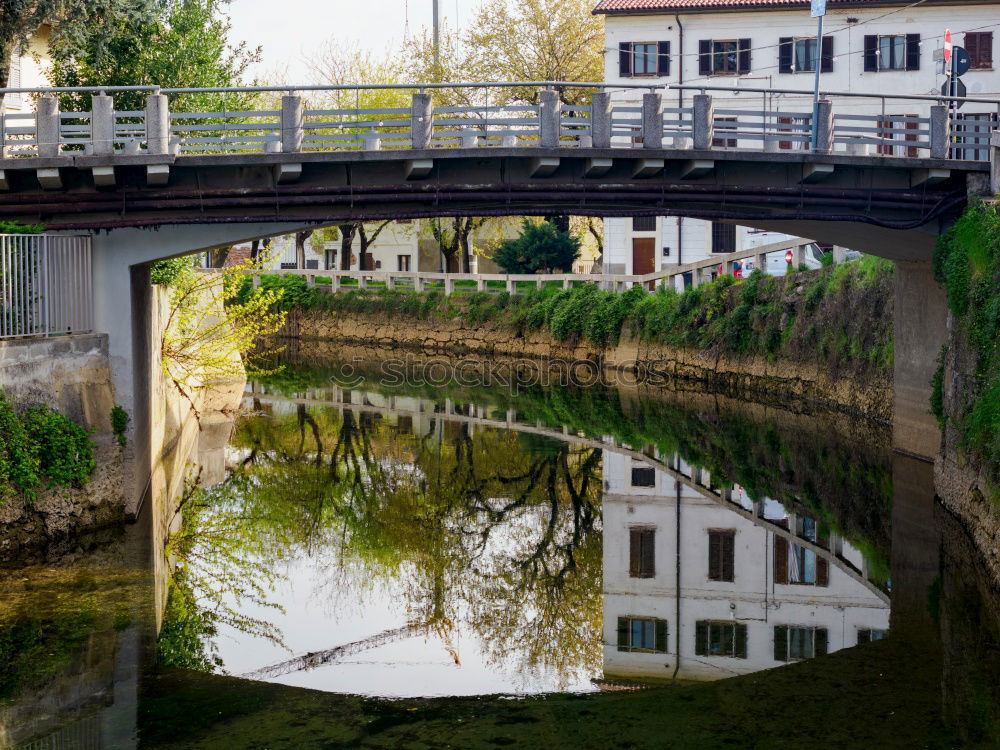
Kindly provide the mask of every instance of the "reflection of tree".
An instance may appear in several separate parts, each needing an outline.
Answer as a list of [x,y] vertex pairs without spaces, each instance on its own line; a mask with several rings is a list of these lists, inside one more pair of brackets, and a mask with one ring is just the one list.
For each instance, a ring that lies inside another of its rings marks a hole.
[[[194,589],[211,592],[204,602],[214,623],[225,623],[265,637],[281,637],[258,622],[236,620],[228,602],[242,599],[262,603],[275,577],[273,564],[304,553],[318,556],[329,573],[320,590],[329,596],[374,579],[390,581],[406,603],[407,619],[442,636],[448,649],[454,626],[462,622],[480,637],[489,659],[499,665],[553,670],[566,680],[584,666],[592,670],[599,664],[601,611],[600,452],[553,441],[530,445],[515,433],[448,424],[423,436],[401,435],[387,421],[351,411],[299,409],[294,414],[242,421],[235,440],[246,458],[223,486],[205,495],[206,513],[185,512],[185,530],[171,542],[185,575],[198,571]],[[219,596],[226,583],[237,590]],[[207,669],[211,659],[193,664]]]

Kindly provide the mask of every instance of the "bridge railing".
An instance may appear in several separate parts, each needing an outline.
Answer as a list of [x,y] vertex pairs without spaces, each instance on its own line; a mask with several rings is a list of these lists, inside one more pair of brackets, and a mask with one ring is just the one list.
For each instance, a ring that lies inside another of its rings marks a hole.
[[[806,104],[807,91],[770,89],[545,82],[505,84],[410,84],[363,87],[308,87],[290,92],[264,88],[153,90],[143,111],[115,111],[111,88],[92,97],[91,111],[60,112],[53,94],[63,89],[0,89],[0,93],[29,91],[41,94],[34,114],[12,113],[0,115],[0,142],[4,158],[57,156],[62,153],[179,155],[184,154],[406,149],[517,147],[734,149],[755,151],[806,150],[887,156],[989,160],[989,136],[998,129],[1000,100],[966,97],[955,101],[991,104],[991,112],[958,117],[950,109],[951,98],[932,96],[865,95],[852,92],[824,92],[815,117]],[[170,94],[261,91],[264,108],[247,111],[170,112]],[[345,90],[394,91],[383,107],[345,106],[346,96],[328,97]],[[674,106],[663,99],[672,90],[691,91],[690,105]],[[435,103],[441,88],[461,89],[470,93]],[[327,97],[311,106],[302,93],[319,91]],[[560,93],[573,87],[574,103],[564,103]],[[530,94],[530,101],[511,98]],[[636,89],[640,97],[626,95]]]
[[592,284],[604,289],[619,291],[635,286],[676,288],[679,280],[690,275],[692,287],[698,287],[720,271],[725,275],[732,275],[737,262],[751,260],[755,268],[766,269],[766,258],[771,253],[791,251],[792,268],[798,268],[806,248],[814,243],[808,239],[796,238],[729,253],[717,253],[708,258],[645,274],[592,274],[571,273],[525,274],[454,273],[415,271],[361,270],[279,269],[248,272],[257,288],[264,276],[298,276],[304,278],[308,286],[323,288],[333,292],[349,288],[357,289],[382,288],[390,290],[439,291],[449,295],[477,292],[521,294],[555,284],[567,289],[579,284]]
[[93,309],[90,238],[85,236],[53,235],[5,235],[0,235],[0,339],[47,336],[89,332],[93,329]]

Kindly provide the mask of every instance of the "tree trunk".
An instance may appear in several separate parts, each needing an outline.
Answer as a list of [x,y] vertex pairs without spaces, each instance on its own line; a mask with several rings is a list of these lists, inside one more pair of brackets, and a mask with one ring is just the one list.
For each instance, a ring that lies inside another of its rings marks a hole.
[[460,238],[461,256],[462,265],[460,270],[464,273],[471,273],[471,258],[469,238],[469,233],[466,229],[462,234]]
[[296,261],[296,269],[305,269],[305,244],[314,231],[311,230],[304,231],[298,232],[295,235]]
[[353,241],[357,230],[357,225],[352,224],[337,225],[341,235],[341,257],[338,271],[339,270],[345,271],[350,270]]

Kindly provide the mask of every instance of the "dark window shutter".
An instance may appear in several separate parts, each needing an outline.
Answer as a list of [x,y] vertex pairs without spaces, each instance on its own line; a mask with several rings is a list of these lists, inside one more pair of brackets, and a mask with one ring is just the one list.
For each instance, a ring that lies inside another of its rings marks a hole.
[[863,42],[863,59],[864,63],[863,68],[865,72],[876,72],[878,69],[878,35],[865,35]]
[[774,542],[774,578],[776,584],[788,584],[788,542],[785,538],[776,536]]
[[646,578],[651,578],[655,577],[655,531],[651,529],[646,529],[642,531],[641,544],[641,551],[642,555],[641,562],[641,577]]
[[657,44],[657,76],[670,76],[670,41],[659,41]]
[[906,34],[906,70],[920,70],[920,34]]
[[981,32],[979,36],[979,57],[983,68],[992,68],[993,64],[992,56],[993,38],[992,32]]
[[712,75],[712,61],[711,57],[712,47],[712,40],[699,40],[699,75],[704,76]]
[[858,630],[857,639],[858,645],[871,642],[871,631],[867,629]]
[[747,650],[748,632],[746,624],[737,623],[735,626],[735,651],[734,656],[737,658],[747,658]]
[[774,660],[783,662],[788,661],[788,630],[787,626],[774,626]]
[[829,561],[824,557],[817,555],[816,562],[816,585],[825,587],[829,585]]
[[667,641],[668,637],[667,622],[666,620],[658,619],[655,622],[655,635],[654,650],[659,653],[667,653]]
[[738,73],[741,74],[749,73],[751,69],[751,39],[744,38],[738,40]]
[[696,655],[707,655],[708,643],[708,621],[700,621],[696,623],[696,638],[695,651]]
[[641,537],[642,529],[632,528],[630,532],[629,569],[629,576],[637,579],[640,575],[641,555]]
[[828,650],[828,634],[826,628],[817,628],[814,632],[814,647],[816,656],[822,656],[827,654]]
[[972,68],[976,68],[980,67],[978,47],[979,34],[973,33],[965,33],[963,46],[969,56]]
[[632,42],[621,42],[619,45],[619,75],[623,77],[632,77]]
[[717,581],[722,579],[722,535],[718,532],[710,531],[708,535],[709,547],[708,553],[709,559],[708,576],[709,580]]
[[722,580],[730,582],[734,582],[734,548],[735,536],[733,532],[727,532],[722,535]]
[[619,651],[629,651],[629,618],[625,617],[618,617],[617,624],[617,647]]
[[783,37],[779,39],[778,56],[778,65],[779,73],[792,73],[793,46],[793,38],[789,37]]
[[822,40],[821,63],[821,72],[833,72],[833,54],[834,38],[831,36],[824,36]]

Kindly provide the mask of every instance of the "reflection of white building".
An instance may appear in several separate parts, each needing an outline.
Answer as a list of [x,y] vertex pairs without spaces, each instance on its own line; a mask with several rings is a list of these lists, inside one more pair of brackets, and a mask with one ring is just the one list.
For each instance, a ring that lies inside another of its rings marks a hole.
[[721,497],[709,491],[710,477],[681,462],[678,469],[705,487],[700,490],[629,456],[606,450],[604,454],[604,622],[605,672],[608,677],[651,676],[690,679],[716,679],[778,666],[882,637],[889,625],[888,597],[865,579],[862,555],[843,541],[827,533],[813,518],[791,514],[777,501],[752,502],[737,488]]

